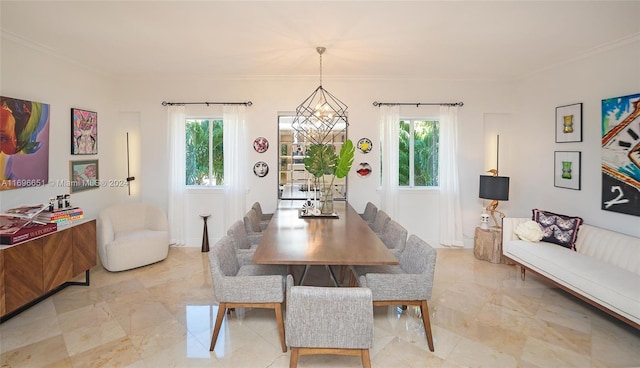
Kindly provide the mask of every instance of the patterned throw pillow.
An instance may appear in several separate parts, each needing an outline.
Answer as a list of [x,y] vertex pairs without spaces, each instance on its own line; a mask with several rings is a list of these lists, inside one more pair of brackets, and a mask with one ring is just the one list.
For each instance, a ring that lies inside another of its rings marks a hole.
[[533,220],[540,224],[544,234],[542,241],[554,243],[573,250],[575,251],[575,244],[579,227],[583,221],[581,217],[571,217],[537,209],[533,209]]

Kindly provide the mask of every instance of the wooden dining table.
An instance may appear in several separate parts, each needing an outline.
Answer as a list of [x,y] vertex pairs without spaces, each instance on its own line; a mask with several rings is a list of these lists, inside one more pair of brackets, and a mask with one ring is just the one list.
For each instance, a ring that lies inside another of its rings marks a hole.
[[332,280],[337,287],[338,283],[331,266],[370,265],[398,265],[399,261],[347,201],[336,201],[333,208],[338,218],[310,217],[300,217],[299,212],[302,201],[282,201],[265,230],[252,259],[254,264],[305,265],[305,269],[299,283],[303,283],[309,265],[321,265],[326,266]]

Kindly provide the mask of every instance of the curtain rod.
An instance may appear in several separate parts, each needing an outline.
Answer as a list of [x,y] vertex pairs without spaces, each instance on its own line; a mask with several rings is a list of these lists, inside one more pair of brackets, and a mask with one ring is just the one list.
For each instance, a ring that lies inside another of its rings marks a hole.
[[185,105],[192,105],[197,104],[210,106],[211,105],[239,105],[252,106],[252,102],[251,101],[243,102],[171,102],[163,101],[162,104],[164,106]]
[[421,105],[430,105],[451,106],[459,106],[461,107],[465,104],[461,101],[460,102],[446,103],[433,103],[429,102],[425,103],[417,102],[418,103],[398,102],[381,102],[373,101],[373,106],[379,107],[383,105],[387,106],[402,105],[415,105],[417,108]]

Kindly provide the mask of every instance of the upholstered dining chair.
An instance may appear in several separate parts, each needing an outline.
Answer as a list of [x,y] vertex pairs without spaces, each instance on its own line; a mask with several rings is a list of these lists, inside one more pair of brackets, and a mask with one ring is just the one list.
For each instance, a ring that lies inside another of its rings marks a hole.
[[227,235],[230,236],[235,246],[237,257],[242,260],[241,263],[250,263],[251,259],[260,240],[263,234],[248,234],[242,220],[237,220],[227,231]]
[[373,223],[375,219],[378,209],[372,202],[367,202],[364,212],[360,215],[365,222],[369,223]]
[[216,320],[210,346],[210,351],[214,350],[223,320],[228,309],[239,308],[261,308],[274,309],[283,353],[286,352],[283,318],[284,289],[285,277],[287,271],[286,266],[270,265],[241,264],[237,257],[235,247],[231,238],[227,234],[216,243],[208,254],[215,298],[219,304]]
[[243,219],[244,224],[246,230],[248,234],[256,234],[260,233],[265,229],[268,224],[260,222],[254,209],[250,209],[245,215]]
[[384,211],[382,210],[378,210],[374,219],[373,223],[369,223],[369,225],[372,229],[374,232],[379,233],[383,230],[385,225],[391,220],[390,216]]
[[358,284],[362,287],[369,287],[372,291],[374,306],[402,305],[420,306],[424,328],[429,348],[433,352],[434,348],[427,301],[431,296],[436,260],[436,251],[424,241],[415,235],[410,235],[405,248],[398,256],[400,265],[396,266],[351,266],[353,274],[352,285]]
[[371,289],[358,287],[346,288],[302,286],[294,286],[293,276],[288,275],[286,290],[286,341],[291,350],[290,361],[290,367],[297,367],[299,355],[318,354],[360,355],[363,367],[371,367],[369,351],[373,344],[373,310]]
[[263,213],[261,205],[259,202],[255,202],[252,206],[251,209],[255,210],[258,217],[259,221],[264,222],[266,222],[270,221],[273,216],[273,213]]
[[403,251],[406,245],[407,240],[408,232],[404,227],[394,220],[390,219],[386,224],[381,232],[379,233],[379,237],[386,246],[393,252],[396,257]]

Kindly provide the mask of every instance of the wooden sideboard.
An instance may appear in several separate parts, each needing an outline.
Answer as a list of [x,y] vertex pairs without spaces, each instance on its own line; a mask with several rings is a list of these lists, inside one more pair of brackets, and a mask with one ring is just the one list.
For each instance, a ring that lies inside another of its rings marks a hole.
[[[89,270],[97,264],[96,225],[96,220],[88,220],[69,225],[60,226],[57,231],[35,239],[0,249],[0,322],[3,322],[47,297],[69,285],[89,285]],[[71,280],[85,272],[85,280],[80,282]]]

